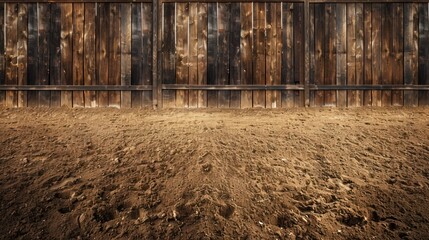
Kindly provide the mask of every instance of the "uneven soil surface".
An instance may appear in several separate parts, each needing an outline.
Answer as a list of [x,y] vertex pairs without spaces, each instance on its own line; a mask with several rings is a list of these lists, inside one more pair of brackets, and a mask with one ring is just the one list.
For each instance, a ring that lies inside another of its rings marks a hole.
[[0,109],[0,239],[306,239],[429,239],[429,108],[326,109],[250,110],[129,110],[107,109]]

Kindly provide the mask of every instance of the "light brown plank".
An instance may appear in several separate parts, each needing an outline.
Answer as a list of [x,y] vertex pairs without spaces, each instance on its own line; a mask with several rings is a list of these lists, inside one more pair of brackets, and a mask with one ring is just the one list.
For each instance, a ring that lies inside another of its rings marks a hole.
[[[198,77],[198,84],[203,85],[207,84],[207,25],[207,3],[198,3],[198,17],[197,24],[198,32],[197,30],[198,40],[198,67],[197,71]],[[198,90],[198,108],[207,108],[207,91]]]
[[[190,3],[189,6],[189,85],[198,85],[198,3]],[[189,108],[198,108],[198,90],[189,90]]]
[[[21,3],[18,8],[17,37],[17,58],[18,70],[17,75],[18,85],[27,85],[27,31],[28,24],[27,9],[27,4]],[[20,91],[16,94],[18,94],[18,107],[27,107],[27,91]]]
[[[83,3],[74,3],[73,6],[73,71],[73,85],[84,85],[84,58],[83,60],[84,54],[84,14],[85,12]],[[83,91],[73,91],[73,107],[85,107],[84,99],[84,95]]]
[[[61,11],[61,81],[63,85],[72,85],[73,83],[73,36],[73,5],[70,3],[63,3],[60,5]],[[72,91],[61,91],[61,106],[72,107],[73,102],[72,95]]]
[[[253,17],[252,8],[252,3],[240,3],[240,18],[241,28],[240,37],[241,35],[240,43],[240,47],[241,71],[240,75],[241,79],[241,84],[252,84],[253,75],[252,56],[253,37],[252,30],[252,15]],[[251,108],[253,96],[252,95],[252,91],[241,91],[241,108]]]
[[[176,20],[176,80],[178,84],[189,84],[189,47],[188,43],[189,13],[189,3],[177,3],[176,6],[177,15]],[[188,98],[189,90],[176,90],[176,107],[188,107],[188,103],[189,97]]]
[[[95,60],[96,52],[95,38],[96,32],[95,28],[96,20],[95,13],[96,11],[94,3],[85,3],[85,13],[84,20],[85,18],[84,29],[84,85],[96,85],[96,64]],[[85,107],[97,107],[97,97],[95,91],[84,91],[85,103]]]

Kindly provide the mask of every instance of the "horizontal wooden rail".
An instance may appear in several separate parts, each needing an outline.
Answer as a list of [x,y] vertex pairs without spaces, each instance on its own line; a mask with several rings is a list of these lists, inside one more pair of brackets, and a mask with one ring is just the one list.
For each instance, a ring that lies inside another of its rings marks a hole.
[[152,3],[152,0],[5,0],[0,2],[9,3]]
[[167,90],[300,90],[304,90],[304,85],[198,85],[176,84],[164,84],[163,86],[162,84],[162,89]]
[[429,90],[429,85],[349,85],[345,86],[335,85],[309,85],[309,89],[312,90],[412,90],[421,91],[421,90],[425,91]]
[[132,85],[128,86],[112,85],[0,85],[0,90],[5,91],[3,90],[10,91],[152,91],[152,85]]

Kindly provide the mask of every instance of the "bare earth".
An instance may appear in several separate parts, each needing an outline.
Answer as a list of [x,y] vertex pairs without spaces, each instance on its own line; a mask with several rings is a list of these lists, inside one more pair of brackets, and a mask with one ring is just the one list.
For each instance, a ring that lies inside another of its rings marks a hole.
[[0,109],[0,239],[221,239],[421,239],[429,239],[429,108],[324,109],[250,110],[161,110],[75,109]]

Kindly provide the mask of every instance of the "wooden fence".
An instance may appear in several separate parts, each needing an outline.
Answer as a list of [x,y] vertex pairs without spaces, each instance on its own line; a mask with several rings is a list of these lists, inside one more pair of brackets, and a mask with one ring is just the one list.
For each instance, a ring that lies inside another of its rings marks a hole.
[[108,2],[65,0],[50,2],[46,0],[19,2],[12,0],[0,5],[0,104],[8,107],[43,106],[96,107],[200,107],[242,108],[261,107],[270,108],[312,106],[406,106],[429,105],[429,4],[423,1],[392,2],[387,0],[375,3],[339,0],[332,2],[317,0],[291,2],[271,1],[240,2],[219,0],[219,2],[145,1],[112,0]]

